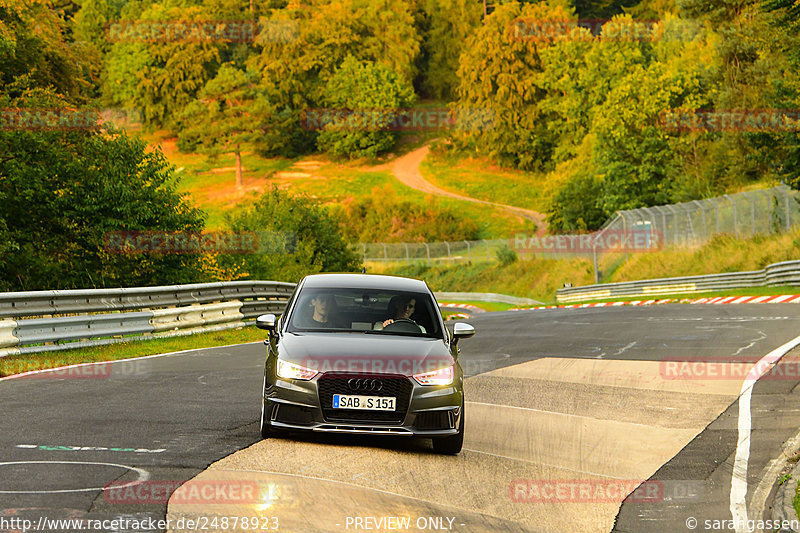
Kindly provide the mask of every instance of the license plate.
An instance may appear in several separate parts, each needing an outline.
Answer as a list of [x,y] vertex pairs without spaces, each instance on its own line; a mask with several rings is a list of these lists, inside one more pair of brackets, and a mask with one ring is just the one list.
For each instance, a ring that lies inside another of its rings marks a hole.
[[379,411],[395,411],[395,397],[383,397],[360,395],[348,395],[334,394],[333,397],[332,407],[342,409],[376,410]]

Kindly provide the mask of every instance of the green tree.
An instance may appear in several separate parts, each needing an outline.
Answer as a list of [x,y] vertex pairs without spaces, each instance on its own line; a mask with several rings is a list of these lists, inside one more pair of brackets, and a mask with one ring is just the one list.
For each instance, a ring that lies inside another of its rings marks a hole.
[[99,58],[79,43],[70,42],[66,34],[66,25],[57,12],[43,2],[0,2],[0,91],[19,96],[22,87],[50,87],[73,101],[87,103],[99,65]]
[[392,122],[397,120],[397,112],[410,106],[414,99],[413,88],[385,66],[368,62],[360,62],[349,55],[328,82],[325,91],[325,104],[337,114],[342,110],[347,111],[341,120],[334,120],[324,126],[317,140],[317,147],[334,155],[354,158],[363,157],[375,158],[379,154],[392,148],[395,144],[397,133],[391,129]]
[[468,130],[455,138],[458,144],[506,164],[525,169],[539,169],[550,160],[553,142],[547,131],[547,117],[542,114],[539,104],[546,94],[538,82],[538,75],[542,72],[540,49],[551,45],[550,40],[533,38],[527,31],[530,21],[575,19],[561,8],[551,8],[544,4],[521,5],[515,1],[498,6],[481,27],[468,41],[460,60],[458,106],[461,113],[485,113],[492,117],[491,127]]
[[470,36],[482,23],[482,5],[472,0],[426,0],[421,4],[424,15],[424,30],[421,54],[423,55],[419,84],[424,95],[435,99],[453,99],[457,96],[459,59]]
[[180,121],[184,126],[179,130],[178,147],[183,150],[197,149],[215,158],[224,153],[231,153],[235,154],[236,174],[236,188],[242,188],[241,145],[260,141],[267,133],[262,126],[263,120],[273,112],[262,90],[257,87],[257,74],[245,72],[228,63],[221,67],[214,79],[210,80],[198,95],[198,99],[189,104],[182,113]]
[[[151,34],[164,23],[173,24],[177,21],[202,23],[216,19],[201,6],[185,5],[177,0],[163,0],[148,7],[139,13],[141,6],[134,6],[121,14],[123,18],[119,26],[109,28],[109,38],[114,41],[105,61],[106,78],[104,86],[106,96],[111,102],[137,108],[141,113],[144,123],[149,127],[164,127],[177,130],[179,115],[196,97],[207,81],[213,78],[221,62],[221,51],[228,42],[214,38],[182,38],[178,37],[144,38]],[[154,31],[148,33],[151,24]]]
[[[84,128],[72,130],[0,129],[0,197],[3,207],[0,211],[0,230],[4,233],[2,241],[13,250],[0,256],[0,290],[32,290],[164,284],[198,281],[201,274],[195,255],[118,254],[106,249],[104,239],[109,232],[128,230],[159,231],[201,231],[204,219],[175,189],[174,169],[160,151],[149,150],[144,142],[113,130],[94,130]],[[75,111],[75,107],[56,95],[38,90],[12,101],[8,97],[0,98],[0,107],[49,108]]]
[[235,212],[227,222],[233,231],[242,232],[246,231],[257,232],[261,237],[262,252],[244,257],[244,268],[252,279],[298,281],[305,275],[317,272],[347,272],[360,270],[360,261],[351,244],[344,238],[336,220],[321,206],[311,198],[300,196],[293,197],[274,187],[264,194],[252,208]]
[[280,133],[281,143],[263,147],[263,153],[289,155],[310,151],[316,147],[316,133],[303,128],[303,120],[306,111],[324,106],[327,83],[348,56],[386,66],[404,82],[411,83],[415,75],[415,60],[419,52],[419,38],[409,0],[291,0],[285,8],[273,12],[269,18],[262,19],[263,29],[257,40],[259,52],[251,61],[253,67],[260,72],[270,101],[275,105],[277,112],[268,122],[268,129]]

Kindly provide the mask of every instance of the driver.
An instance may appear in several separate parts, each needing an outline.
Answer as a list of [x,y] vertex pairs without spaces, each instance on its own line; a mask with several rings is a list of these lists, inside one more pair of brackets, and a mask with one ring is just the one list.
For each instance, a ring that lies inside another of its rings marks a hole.
[[414,297],[405,295],[397,295],[390,301],[389,310],[394,316],[382,322],[375,323],[375,328],[380,330],[398,320],[404,320],[412,322],[420,329],[422,333],[426,333],[426,329],[415,322],[410,318],[414,313],[416,309],[416,300]]
[[394,317],[388,319],[383,322],[384,327],[399,319],[411,320],[410,317],[415,311],[416,299],[409,296],[398,296],[395,301],[395,306]]

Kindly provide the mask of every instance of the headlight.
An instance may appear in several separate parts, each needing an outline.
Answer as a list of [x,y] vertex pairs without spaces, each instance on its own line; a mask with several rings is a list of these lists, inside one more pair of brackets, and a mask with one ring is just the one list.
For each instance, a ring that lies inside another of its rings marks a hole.
[[452,384],[454,376],[454,367],[452,364],[451,366],[433,371],[414,375],[413,378],[421,385],[447,385]]
[[278,377],[285,379],[310,380],[318,374],[318,371],[301,366],[296,364],[281,360],[278,360],[277,373]]

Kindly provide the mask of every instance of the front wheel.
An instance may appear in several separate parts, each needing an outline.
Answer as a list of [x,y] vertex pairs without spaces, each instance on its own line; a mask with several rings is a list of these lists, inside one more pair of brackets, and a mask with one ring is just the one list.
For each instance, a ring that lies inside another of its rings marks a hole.
[[451,455],[457,455],[462,450],[464,434],[464,422],[465,418],[464,405],[462,402],[461,414],[458,431],[457,435],[454,435],[432,439],[434,449],[437,453]]
[[267,410],[266,401],[264,397],[266,393],[266,373],[265,371],[264,383],[262,387],[262,403],[260,423],[260,432],[263,440],[274,436],[275,432],[269,423],[266,411]]

